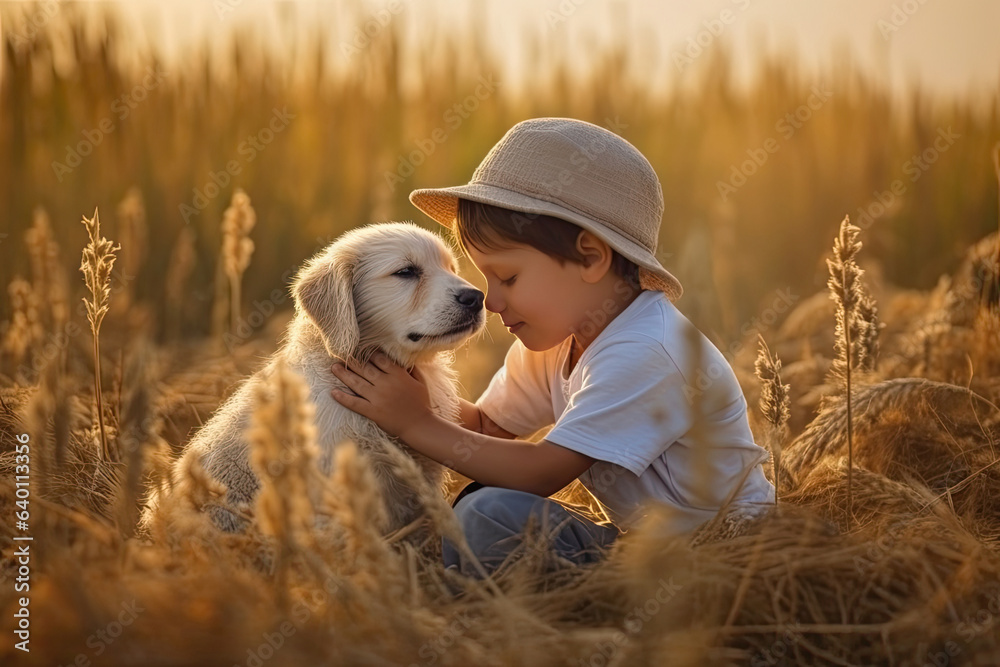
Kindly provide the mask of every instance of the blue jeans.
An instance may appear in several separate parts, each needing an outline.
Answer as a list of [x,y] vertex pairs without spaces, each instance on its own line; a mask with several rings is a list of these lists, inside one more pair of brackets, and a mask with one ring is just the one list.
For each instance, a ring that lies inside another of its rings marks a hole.
[[[542,529],[544,536],[550,536],[550,548],[559,556],[577,564],[596,562],[604,556],[604,551],[621,533],[613,524],[597,524],[556,501],[526,492],[472,483],[460,493],[454,504],[454,510],[473,554],[477,557],[487,573],[491,573],[520,545],[522,533],[530,517],[535,517],[535,524]],[[467,576],[480,577],[478,570],[445,538],[443,542],[443,559],[445,567],[454,567]]]

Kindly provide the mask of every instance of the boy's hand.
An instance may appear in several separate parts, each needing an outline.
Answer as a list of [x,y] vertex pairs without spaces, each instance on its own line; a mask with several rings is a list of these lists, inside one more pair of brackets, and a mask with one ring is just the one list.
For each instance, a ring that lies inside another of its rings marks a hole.
[[332,368],[333,374],[359,396],[352,396],[346,392],[335,388],[331,392],[332,397],[340,404],[370,419],[390,435],[406,441],[404,434],[406,430],[433,416],[429,401],[429,393],[416,367],[409,373],[383,353],[377,352],[364,367],[345,366],[343,362],[336,363]]

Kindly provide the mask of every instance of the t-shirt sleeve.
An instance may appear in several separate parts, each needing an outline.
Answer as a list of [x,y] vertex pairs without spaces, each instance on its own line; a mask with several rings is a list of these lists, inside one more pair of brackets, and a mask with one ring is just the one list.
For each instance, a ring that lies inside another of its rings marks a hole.
[[554,416],[546,354],[529,350],[517,339],[508,351],[503,366],[497,371],[487,388],[476,403],[480,410],[502,428],[517,436],[527,436],[554,422]]
[[582,370],[581,386],[570,398],[567,408],[546,436],[546,440],[600,460],[623,466],[638,476],[662,453],[691,429],[694,421],[690,390],[679,368],[660,343],[652,339],[616,341],[600,351]]

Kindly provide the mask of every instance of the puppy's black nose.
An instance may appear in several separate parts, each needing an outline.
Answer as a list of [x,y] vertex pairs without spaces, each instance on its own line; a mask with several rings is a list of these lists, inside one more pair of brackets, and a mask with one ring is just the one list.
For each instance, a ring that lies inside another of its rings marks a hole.
[[467,288],[459,291],[456,295],[457,301],[463,306],[472,310],[480,310],[483,306],[485,295],[480,290],[472,288]]

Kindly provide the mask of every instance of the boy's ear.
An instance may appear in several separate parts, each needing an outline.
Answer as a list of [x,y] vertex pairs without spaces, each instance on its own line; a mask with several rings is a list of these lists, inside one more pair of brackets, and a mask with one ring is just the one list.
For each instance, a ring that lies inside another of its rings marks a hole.
[[353,295],[353,275],[358,260],[342,249],[333,248],[310,260],[297,274],[291,286],[296,309],[306,314],[319,329],[328,354],[332,357],[353,359],[360,342],[360,336]]
[[582,275],[587,282],[595,282],[601,279],[610,268],[613,255],[613,251],[608,243],[586,230],[581,230],[576,241],[576,248],[584,258],[584,263],[582,267]]

